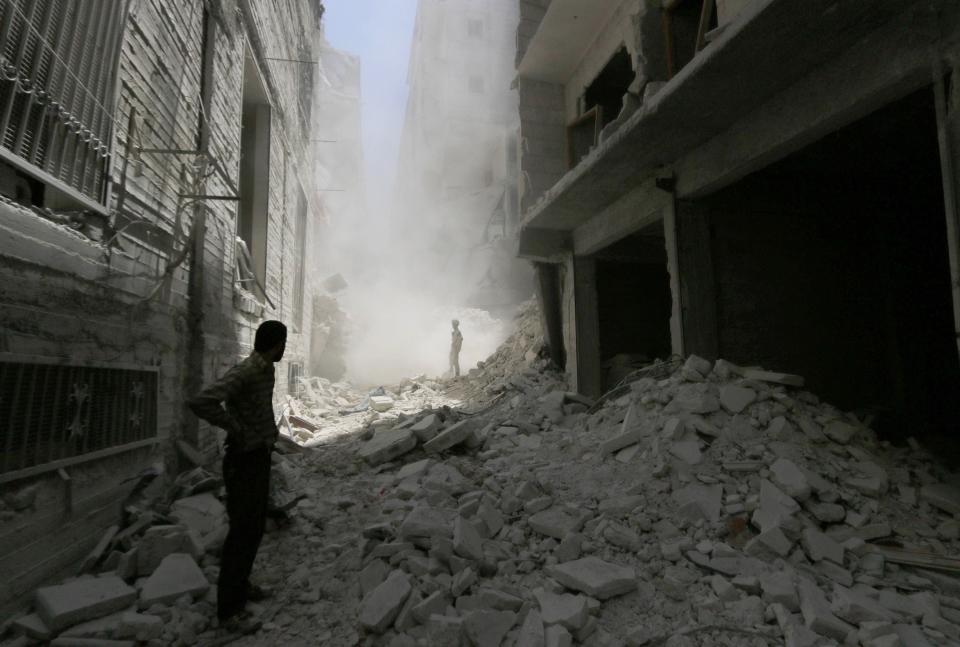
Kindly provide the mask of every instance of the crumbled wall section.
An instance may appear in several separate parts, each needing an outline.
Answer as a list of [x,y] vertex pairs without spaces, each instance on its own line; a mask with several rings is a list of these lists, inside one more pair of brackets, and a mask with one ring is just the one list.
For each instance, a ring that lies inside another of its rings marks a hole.
[[544,192],[555,184],[567,171],[566,152],[566,121],[564,107],[564,86],[520,77],[518,81],[520,100],[521,137],[520,144],[520,164],[522,183],[520,204],[522,213],[526,212]]
[[[125,186],[124,208],[117,221],[123,229],[120,251],[109,253],[89,239],[15,205],[0,201],[0,352],[160,367],[159,446],[67,468],[76,489],[72,511],[66,509],[62,482],[56,472],[0,486],[1,495],[36,484],[39,490],[35,506],[16,513],[15,519],[0,503],[0,611],[5,617],[26,591],[69,568],[96,542],[105,527],[114,522],[127,487],[119,482],[160,458],[175,466],[173,443],[193,423],[184,406],[186,375],[200,365],[205,382],[213,379],[252,350],[254,330],[264,318],[288,321],[292,313],[295,209],[300,191],[309,199],[308,219],[322,217],[306,151],[313,100],[312,67],[304,63],[270,62],[265,59],[319,60],[317,0],[222,0],[209,4],[213,31],[213,81],[208,112],[209,151],[222,165],[231,182],[212,174],[199,188],[183,181],[193,157],[146,153],[131,161],[124,183],[123,162],[128,145],[148,148],[195,150],[199,142],[205,3],[182,0],[145,0],[133,4],[122,46],[114,120],[113,199]],[[201,270],[202,358],[189,358],[190,262],[184,262],[161,281],[157,278],[191,241],[191,230],[198,208],[177,209],[178,195],[199,191],[209,195],[229,195],[239,179],[243,62],[249,48],[263,73],[272,102],[267,291],[276,308],[265,307],[261,314],[248,314],[237,306],[234,272],[237,203],[207,200]],[[276,405],[281,406],[286,396],[287,361],[304,361],[309,339],[291,329],[287,357],[277,368]],[[191,440],[211,459],[216,456],[218,432],[202,424]],[[309,331],[311,307],[306,297],[301,331]],[[135,111],[136,136],[126,132],[131,111]],[[50,534],[50,519],[57,519],[57,533]],[[308,237],[307,254],[316,246]],[[318,229],[309,221],[308,233]]]

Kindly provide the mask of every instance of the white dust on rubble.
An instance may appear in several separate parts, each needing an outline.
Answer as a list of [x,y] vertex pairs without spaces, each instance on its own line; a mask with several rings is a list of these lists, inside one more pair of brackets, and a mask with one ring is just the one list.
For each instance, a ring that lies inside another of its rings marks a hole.
[[960,490],[951,485],[957,479],[915,444],[901,449],[879,440],[864,423],[796,387],[799,377],[690,358],[682,367],[659,367],[601,404],[564,391],[539,360],[500,384],[508,396],[483,415],[446,421],[441,427],[408,422],[378,432],[358,452],[373,468],[381,518],[363,530],[359,623],[375,645],[714,645],[859,645],[871,647],[956,644],[960,637],[960,582],[949,559],[946,574],[905,564],[934,564],[930,556],[955,554],[960,548]]

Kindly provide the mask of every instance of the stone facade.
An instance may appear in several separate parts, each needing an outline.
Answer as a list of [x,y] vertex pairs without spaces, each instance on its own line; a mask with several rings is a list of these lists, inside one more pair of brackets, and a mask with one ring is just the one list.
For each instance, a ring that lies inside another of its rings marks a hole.
[[[112,128],[109,194],[101,206],[114,229],[103,233],[91,225],[101,218],[86,212],[70,228],[57,215],[4,200],[0,207],[0,351],[5,357],[59,363],[135,366],[159,372],[156,434],[147,441],[99,460],[68,459],[59,474],[41,465],[22,473],[0,474],[0,491],[7,500],[21,492],[37,493],[32,504],[16,511],[5,505],[0,535],[0,608],[85,554],[114,519],[133,482],[121,482],[157,462],[172,471],[185,464],[173,441],[183,440],[207,460],[216,460],[219,433],[184,411],[184,398],[251,351],[255,329],[264,318],[285,320],[291,333],[285,360],[278,365],[275,407],[279,413],[287,392],[288,365],[305,362],[309,337],[315,259],[310,256],[324,209],[310,164],[309,142],[322,5],[318,0],[227,0],[220,2],[149,0],[132,4],[123,32]],[[245,66],[256,70],[269,98],[269,170],[256,183],[266,186],[265,297],[243,289],[236,282],[238,200],[182,196],[235,196],[240,177]],[[306,207],[298,226],[298,202]]]

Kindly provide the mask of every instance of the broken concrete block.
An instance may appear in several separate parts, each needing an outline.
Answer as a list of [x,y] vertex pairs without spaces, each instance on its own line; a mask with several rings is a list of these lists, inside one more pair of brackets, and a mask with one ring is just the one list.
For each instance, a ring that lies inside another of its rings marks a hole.
[[730,583],[727,579],[720,575],[713,575],[710,579],[710,585],[716,596],[723,602],[731,602],[740,598],[740,591]]
[[708,414],[719,410],[720,404],[710,385],[704,384],[685,384],[678,388],[676,393],[668,405],[663,409],[666,414],[684,413]]
[[720,484],[708,485],[693,483],[673,492],[672,497],[680,507],[693,502],[707,521],[714,522],[719,520],[722,506],[723,488]]
[[467,418],[441,431],[432,439],[423,445],[424,450],[430,453],[434,453],[447,450],[467,440],[477,427],[477,422],[471,418]]
[[380,559],[374,559],[359,572],[358,578],[362,596],[366,595],[384,581],[390,572],[390,568],[384,560]]
[[436,536],[452,538],[452,527],[455,519],[459,516],[456,511],[444,508],[437,508],[426,506],[419,506],[412,509],[404,519],[399,528],[399,533],[402,538],[407,539],[419,537],[427,538]]
[[744,368],[741,373],[744,378],[748,380],[760,381],[788,386],[799,387],[804,387],[804,377],[797,375],[774,372],[751,368]]
[[785,494],[771,482],[765,479],[761,479],[760,497],[759,504],[751,520],[754,525],[764,531],[777,527],[787,528],[792,525],[793,515],[800,511],[800,507],[795,500]]
[[762,592],[762,599],[769,604],[780,604],[790,612],[800,612],[800,606],[799,599],[793,578],[788,572],[780,571],[769,574],[765,574],[759,578]]
[[744,547],[745,554],[756,557],[773,556],[786,557],[790,552],[793,546],[793,542],[787,537],[779,527],[773,527],[752,538]]
[[65,631],[62,636],[93,638],[133,639],[139,641],[144,642],[160,638],[164,625],[162,618],[154,615],[144,614],[131,611],[123,611],[101,618],[85,622],[74,626]]
[[826,442],[826,437],[823,432],[822,428],[817,422],[806,416],[802,416],[797,420],[801,430],[811,442],[818,443]]
[[875,600],[862,591],[848,588],[835,584],[833,591],[833,599],[831,605],[831,611],[838,617],[854,625],[858,625],[865,622],[893,621],[893,615]]
[[517,647],[545,647],[545,634],[543,622],[539,612],[535,609],[531,609],[527,614],[521,626],[516,642]]
[[838,618],[833,614],[825,595],[816,584],[801,576],[797,586],[800,598],[800,607],[806,626],[821,635],[829,637],[842,643],[848,634],[855,629],[853,626]]
[[369,400],[371,409],[378,412],[384,412],[390,410],[394,405],[394,399],[388,396],[370,396]]
[[706,378],[710,373],[712,369],[712,365],[710,361],[695,355],[690,355],[684,363],[683,368],[688,370],[692,370],[699,374],[700,378]]
[[583,595],[559,594],[551,593],[539,587],[532,592],[538,603],[543,623],[547,625],[559,624],[574,631],[583,627],[587,620],[588,614],[587,600]]
[[427,442],[435,437],[441,428],[442,424],[439,418],[436,414],[429,414],[410,427],[411,432],[423,443]]
[[443,615],[450,601],[445,591],[434,591],[434,592],[414,606],[413,605],[412,612],[413,616],[419,623],[423,624],[427,622],[430,616],[434,614]]
[[64,584],[41,588],[36,591],[35,600],[37,614],[50,631],[57,633],[72,625],[124,609],[136,599],[136,591],[116,576],[80,579]]
[[115,640],[99,638],[85,638],[65,636],[60,636],[49,643],[51,647],[136,647],[136,642],[132,640]]
[[190,555],[182,553],[175,553],[165,557],[153,574],[148,577],[140,590],[139,603],[142,608],[147,608],[154,604],[169,604],[181,597],[188,594],[195,598],[209,590],[209,583],[202,571]]
[[453,545],[454,551],[462,557],[476,561],[482,561],[484,556],[483,553],[483,542],[480,535],[472,524],[462,517],[458,516],[454,522]]
[[856,434],[859,429],[841,420],[834,420],[829,422],[823,430],[824,434],[832,440],[840,444],[848,444]]
[[936,483],[922,486],[920,490],[920,498],[937,508],[951,514],[960,514],[960,487],[943,483]]
[[444,616],[433,614],[425,624],[428,640],[427,644],[434,645],[458,645],[462,644],[463,626],[463,618],[459,617]]
[[580,557],[583,539],[583,535],[575,532],[569,532],[563,538],[553,553],[559,562],[565,562],[572,561]]
[[470,568],[466,568],[459,571],[453,578],[451,585],[451,592],[454,597],[459,597],[469,589],[477,580],[476,572]]
[[844,520],[846,516],[846,509],[841,505],[837,504],[807,501],[804,505],[805,509],[809,512],[819,521],[823,523],[838,523]]
[[574,512],[562,507],[557,506],[532,515],[527,520],[530,528],[539,533],[562,540],[568,533],[577,532],[581,527],[586,519],[586,514]]
[[671,444],[669,450],[671,454],[688,465],[695,465],[700,463],[702,459],[702,455],[699,446],[699,441],[695,440],[679,441]]
[[559,625],[553,625],[547,627],[545,631],[545,643],[546,647],[572,647],[573,643],[573,636],[567,629]]
[[757,399],[757,393],[752,389],[732,384],[727,384],[720,387],[719,396],[720,404],[729,412],[735,414],[740,413]]
[[37,613],[30,614],[21,616],[12,621],[11,626],[15,631],[19,632],[27,637],[42,641],[49,641],[54,635]]
[[392,429],[379,431],[359,449],[358,456],[371,465],[376,465],[393,460],[414,449],[417,445],[417,438],[410,429]]
[[398,483],[410,479],[415,480],[424,476],[434,463],[432,459],[428,458],[406,464],[398,470],[395,478]]
[[649,436],[654,430],[656,424],[652,421],[645,421],[638,426],[633,427],[602,443],[600,450],[601,454],[606,455],[612,453],[639,442],[643,438]]
[[78,573],[85,573],[93,569],[100,560],[107,547],[113,539],[119,530],[118,526],[114,525],[107,529],[93,549],[81,563],[77,570]]
[[467,613],[464,619],[464,629],[468,638],[475,647],[500,647],[503,639],[516,622],[516,614],[510,611],[499,611],[475,610]]
[[362,627],[369,632],[381,634],[394,622],[402,606],[411,592],[412,588],[407,574],[399,570],[394,570],[389,577],[364,598],[360,606],[359,620]]
[[485,502],[480,505],[477,511],[477,516],[483,523],[487,530],[489,536],[495,536],[502,528],[504,524],[503,517],[499,510]]
[[778,486],[784,493],[798,501],[802,501],[810,497],[811,491],[811,487],[804,474],[792,461],[781,457],[770,466],[771,478],[772,482]]
[[137,571],[139,575],[144,576],[153,573],[165,557],[174,553],[187,553],[198,560],[203,554],[203,548],[197,535],[189,531],[186,527],[178,525],[162,525],[148,528],[137,546]]
[[843,562],[844,548],[830,537],[816,529],[812,528],[805,528],[802,533],[801,538],[801,542],[805,550],[812,561],[817,562],[826,559],[842,566]]
[[635,590],[637,585],[635,572],[632,568],[603,561],[596,557],[591,556],[570,562],[546,567],[546,573],[568,588],[582,592],[599,599],[603,600]]

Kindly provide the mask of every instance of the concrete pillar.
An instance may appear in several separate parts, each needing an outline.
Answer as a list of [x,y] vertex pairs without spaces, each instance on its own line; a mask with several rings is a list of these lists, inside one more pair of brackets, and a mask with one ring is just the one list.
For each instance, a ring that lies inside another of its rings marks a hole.
[[602,379],[600,349],[597,287],[596,282],[596,263],[592,256],[572,256],[574,303],[574,348],[567,351],[577,356],[574,377],[574,390],[586,396],[597,399],[602,393]]
[[954,325],[958,353],[960,353],[960,205],[957,200],[960,195],[960,124],[960,76],[954,68],[950,73],[951,77],[949,97],[945,85],[946,72],[938,59],[933,68],[935,98],[945,209],[947,243],[948,247],[953,305]]
[[537,296],[541,311],[542,327],[551,358],[556,366],[562,370],[565,366],[565,352],[563,336],[560,275],[560,265],[548,263],[535,263]]
[[703,203],[678,201],[675,206],[677,238],[677,248],[683,348],[686,353],[696,354],[712,360],[717,358],[719,353],[719,338],[717,320],[717,305],[712,256],[712,242],[708,210]]

